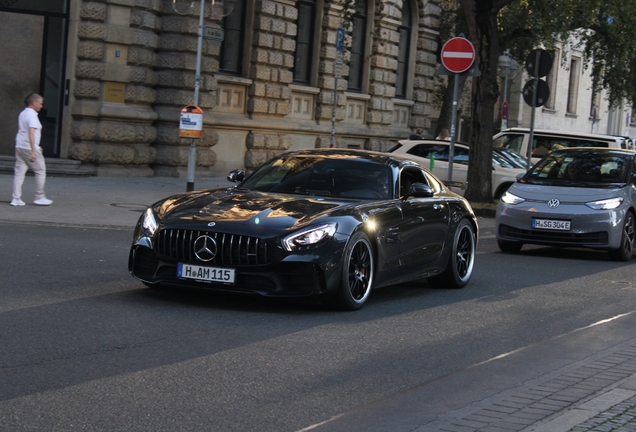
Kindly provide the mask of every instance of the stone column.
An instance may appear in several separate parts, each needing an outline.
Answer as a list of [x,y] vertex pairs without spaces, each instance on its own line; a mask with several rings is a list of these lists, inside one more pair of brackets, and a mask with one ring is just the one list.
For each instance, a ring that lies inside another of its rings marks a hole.
[[[292,71],[294,63],[295,39],[297,32],[296,22],[298,17],[298,10],[287,1],[278,1],[262,0],[255,3],[253,47],[251,57],[249,75],[253,82],[248,92],[247,113],[253,118],[263,114],[269,117],[283,117],[291,112],[291,91],[288,85],[294,80]],[[268,134],[250,133],[246,141],[245,167],[249,171],[257,167],[271,157],[288,149],[292,143],[285,134],[270,135]]]
[[[398,30],[401,20],[401,0],[385,0],[376,4],[372,49],[370,59],[369,92],[370,98],[367,108],[366,120],[371,128],[384,128],[392,124],[393,118],[393,99],[395,95],[395,87],[397,67],[397,59],[399,52],[399,35]],[[364,146],[369,150],[386,151],[392,144],[388,141],[376,140],[368,140]]]
[[72,107],[71,142],[68,157],[95,164],[99,175],[149,175],[153,171],[147,166],[155,160],[155,149],[149,145],[157,138],[153,122],[157,117],[151,107],[156,95],[153,88],[157,80],[154,68],[154,50],[158,41],[155,31],[159,25],[157,13],[159,9],[158,0],[105,0],[99,1],[84,1],[81,6],[80,22],[78,28],[77,62],[75,70],[74,103]]
[[413,96],[414,104],[411,111],[411,117],[409,126],[413,129],[420,128],[427,130],[430,126],[430,117],[433,112],[432,104],[435,85],[435,72],[437,68],[436,52],[438,45],[436,41],[439,35],[439,18],[441,11],[438,1],[424,1],[418,0],[417,4],[418,17],[418,33],[416,53],[416,64],[413,85]]
[[[191,10],[185,15],[178,14],[172,9],[172,0],[163,0],[162,22],[159,32],[159,40],[157,70],[158,76],[157,97],[154,109],[158,115],[156,148],[157,156],[153,167],[156,175],[179,177],[187,177],[188,157],[192,139],[179,138],[179,118],[182,107],[194,103],[195,78],[200,9],[200,1],[193,1]],[[197,153],[196,176],[212,176],[211,168],[217,159],[212,147],[218,143],[218,134],[206,125],[211,117],[211,109],[216,106],[216,95],[217,83],[214,75],[218,70],[219,66],[216,58],[219,54],[219,47],[204,38],[202,48],[201,76],[198,106],[204,111],[204,129],[202,138],[196,140]],[[211,7],[205,7],[205,25],[219,24],[212,21]]]
[[[322,24],[320,59],[318,67],[319,73],[318,86],[321,90],[316,99],[316,120],[320,123],[330,123],[332,118],[334,98],[334,89],[336,81],[335,77],[336,65],[336,33],[338,28],[343,26],[342,17],[342,5],[337,1],[326,2],[325,8],[325,12]],[[340,121],[344,120],[346,112],[345,111],[346,99],[344,95],[348,85],[347,80],[341,77],[338,81],[337,94],[336,121]],[[348,76],[348,51],[345,50],[342,71],[342,76]],[[325,140],[324,138],[317,141],[317,147],[325,147]],[[345,38],[350,44],[350,35]]]

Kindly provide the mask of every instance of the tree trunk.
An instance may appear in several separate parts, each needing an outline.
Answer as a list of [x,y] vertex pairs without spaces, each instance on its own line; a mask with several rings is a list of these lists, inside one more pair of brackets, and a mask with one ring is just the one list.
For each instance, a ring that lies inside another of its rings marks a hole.
[[497,21],[498,12],[505,5],[513,0],[501,0],[499,3],[485,0],[459,0],[467,20],[469,38],[475,47],[476,57],[475,61],[481,72],[481,76],[475,77],[473,82],[470,148],[470,162],[468,168],[466,198],[472,202],[492,202],[493,198],[492,183],[492,138],[494,130],[494,108],[499,95],[499,87],[497,81],[497,63],[499,55],[499,45]]

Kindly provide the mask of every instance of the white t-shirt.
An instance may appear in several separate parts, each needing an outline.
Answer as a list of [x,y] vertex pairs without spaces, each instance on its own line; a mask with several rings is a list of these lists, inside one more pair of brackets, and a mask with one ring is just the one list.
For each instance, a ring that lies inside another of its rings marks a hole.
[[31,149],[29,138],[29,128],[35,128],[35,142],[36,148],[40,143],[42,126],[39,120],[37,112],[31,108],[27,107],[20,114],[18,119],[19,127],[16,137],[16,148]]

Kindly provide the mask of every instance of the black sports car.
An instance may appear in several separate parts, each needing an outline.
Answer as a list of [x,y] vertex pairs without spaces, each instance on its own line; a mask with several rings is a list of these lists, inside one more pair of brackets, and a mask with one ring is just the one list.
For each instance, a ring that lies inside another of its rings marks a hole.
[[238,183],[232,187],[197,191],[176,195],[155,203],[142,214],[135,230],[129,258],[129,271],[148,286],[181,286],[283,297],[318,297],[326,304],[349,310],[360,309],[368,298],[372,288],[423,278],[433,284],[459,288],[467,284],[473,272],[478,229],[475,216],[468,202],[450,191],[419,163],[396,156],[360,150],[312,149],[285,153],[270,160],[246,178],[242,170],[232,171],[227,179]]

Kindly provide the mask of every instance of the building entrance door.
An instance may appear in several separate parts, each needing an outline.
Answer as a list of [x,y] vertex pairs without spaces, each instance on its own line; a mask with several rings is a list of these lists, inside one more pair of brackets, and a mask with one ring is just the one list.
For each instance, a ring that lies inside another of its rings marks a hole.
[[0,44],[3,48],[0,52],[0,127],[0,154],[13,155],[14,151],[18,114],[25,108],[24,100],[30,93],[40,93],[44,98],[44,106],[39,115],[43,127],[41,145],[45,157],[60,157],[60,136],[65,87],[64,73],[67,27],[67,0],[0,0]]

